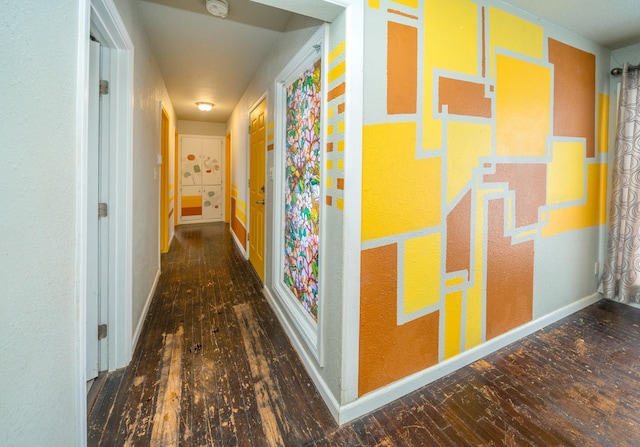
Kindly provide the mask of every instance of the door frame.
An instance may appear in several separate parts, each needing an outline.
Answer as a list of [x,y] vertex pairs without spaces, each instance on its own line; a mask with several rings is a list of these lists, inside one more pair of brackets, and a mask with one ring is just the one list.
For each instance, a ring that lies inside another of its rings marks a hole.
[[163,104],[161,107],[161,149],[160,180],[160,211],[159,213],[160,227],[159,235],[160,239],[159,243],[160,253],[165,253],[169,251],[169,223],[170,219],[169,214],[169,169],[170,161],[169,157],[170,149],[170,117]]
[[88,182],[88,125],[89,33],[94,33],[108,51],[111,96],[108,114],[109,126],[108,136],[110,156],[109,167],[109,248],[108,307],[108,369],[112,371],[130,363],[132,348],[132,309],[132,147],[134,47],[113,0],[79,0],[78,11],[78,51],[77,55],[78,81],[76,91],[76,150],[77,154],[76,173],[76,222],[75,307],[75,404],[77,418],[76,445],[85,445],[87,433],[86,358],[87,254],[87,214],[97,210],[88,208],[86,191]]
[[183,138],[193,138],[205,140],[216,140],[221,142],[222,151],[221,152],[222,163],[225,165],[223,171],[221,184],[223,197],[227,194],[226,181],[226,166],[229,161],[226,157],[225,148],[225,137],[214,135],[186,134],[180,134],[177,145],[175,150],[176,156],[175,173],[176,171],[176,182],[174,188],[174,214],[176,218],[177,225],[185,225],[202,223],[225,222],[226,203],[223,199],[223,204],[222,217],[219,219],[208,219],[184,220],[182,214],[182,162]]

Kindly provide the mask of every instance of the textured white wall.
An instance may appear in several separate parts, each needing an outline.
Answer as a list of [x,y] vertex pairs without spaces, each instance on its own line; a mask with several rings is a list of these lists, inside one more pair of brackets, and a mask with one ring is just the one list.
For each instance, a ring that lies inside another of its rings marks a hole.
[[155,59],[151,52],[139,18],[137,3],[126,0],[116,0],[115,3],[134,45],[133,136],[133,249],[134,256],[132,277],[133,281],[132,316],[134,329],[143,317],[143,311],[157,272],[159,267],[159,189],[160,167],[157,163],[157,157],[160,152],[161,106],[162,103],[170,116],[170,154],[173,154],[174,146],[173,130],[176,124],[175,113]]
[[78,17],[79,1],[51,2],[22,2],[0,0],[0,99],[0,119],[3,141],[0,152],[0,302],[0,443],[4,446],[74,446],[78,423],[84,417],[75,406],[75,360],[74,331],[76,319],[74,315],[76,228],[75,214],[76,164],[76,102]]

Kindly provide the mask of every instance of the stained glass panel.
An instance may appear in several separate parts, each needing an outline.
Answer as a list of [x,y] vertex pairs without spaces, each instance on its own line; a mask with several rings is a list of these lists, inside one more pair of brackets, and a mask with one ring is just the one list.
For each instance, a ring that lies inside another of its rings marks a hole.
[[284,264],[284,281],[305,309],[317,323],[318,316],[318,261],[320,197],[321,81],[321,60],[318,60],[286,88],[286,110],[285,199]]

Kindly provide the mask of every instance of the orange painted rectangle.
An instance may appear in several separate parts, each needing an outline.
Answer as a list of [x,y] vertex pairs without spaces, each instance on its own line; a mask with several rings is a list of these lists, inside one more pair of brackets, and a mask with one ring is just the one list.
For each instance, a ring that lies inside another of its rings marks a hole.
[[549,62],[554,65],[554,78],[553,103],[554,113],[553,131],[555,136],[579,137],[586,139],[586,157],[595,157],[595,121],[596,105],[595,90],[596,77],[595,73],[596,59],[594,54],[586,52],[550,38],[548,42]]
[[337,188],[341,190],[344,190],[344,178],[338,178],[337,181]]
[[399,15],[404,17],[416,20],[420,19],[419,18],[419,17],[414,15],[405,13],[401,11],[392,9],[387,9],[387,12],[393,14]]
[[328,196],[328,194],[325,199],[326,203],[328,206],[332,206],[333,202],[333,200],[332,196]]
[[340,103],[337,108],[338,114],[340,114],[344,113],[345,109],[345,103]]
[[387,68],[387,114],[411,114],[416,113],[417,103],[417,79],[418,57],[418,32],[417,28],[390,21],[388,25]]
[[246,237],[247,235],[245,227],[243,226],[241,222],[236,216],[236,199],[232,197],[231,200],[231,229],[244,249],[246,250]]
[[332,142],[328,142],[326,148],[327,148],[327,152],[332,152],[333,150],[334,144]]
[[340,96],[344,95],[345,91],[345,83],[343,82],[328,92],[327,98],[328,102]]
[[445,77],[441,77],[438,84],[439,110],[441,113],[444,105],[448,105],[448,114],[463,115],[490,118],[492,106],[491,100],[485,96],[485,86],[482,84],[450,78]]
[[272,151],[274,148],[274,144],[269,144],[267,147],[267,149],[268,151]]
[[202,215],[202,207],[200,206],[198,207],[182,207],[181,212],[183,217],[184,216],[197,216]]

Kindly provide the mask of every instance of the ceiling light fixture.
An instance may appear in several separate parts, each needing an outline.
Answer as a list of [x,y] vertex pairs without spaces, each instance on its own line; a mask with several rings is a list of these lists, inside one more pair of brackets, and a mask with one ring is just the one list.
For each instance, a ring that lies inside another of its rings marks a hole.
[[219,18],[225,18],[228,13],[228,2],[225,0],[206,0],[206,7],[209,13]]
[[199,110],[204,111],[211,111],[214,105],[213,103],[205,102],[196,102],[196,104]]

